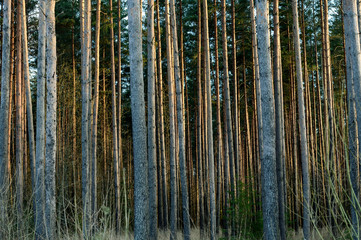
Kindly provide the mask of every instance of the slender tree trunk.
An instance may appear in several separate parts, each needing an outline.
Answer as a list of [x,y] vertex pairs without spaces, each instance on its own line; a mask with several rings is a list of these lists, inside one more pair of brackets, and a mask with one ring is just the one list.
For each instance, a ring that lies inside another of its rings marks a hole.
[[165,4],[166,32],[166,40],[167,62],[168,90],[169,106],[170,142],[170,183],[171,187],[170,192],[170,225],[171,231],[170,238],[171,240],[176,239],[177,219],[177,194],[176,162],[177,157],[176,152],[176,143],[175,112],[174,79],[174,75],[172,65],[172,53],[171,34],[169,14],[169,4],[167,0]]
[[16,198],[17,220],[17,225],[18,235],[20,235],[23,230],[23,220],[22,222],[23,214],[23,190],[24,186],[23,165],[24,158],[23,133],[23,115],[24,113],[23,104],[22,71],[22,65],[21,38],[22,40],[21,31],[21,0],[18,0],[17,5],[17,12],[16,43]]
[[308,167],[308,159],[309,161],[308,152],[306,122],[305,111],[305,107],[303,89],[303,82],[301,52],[300,47],[299,28],[298,17],[297,0],[292,0],[293,22],[293,34],[294,46],[296,54],[295,56],[296,60],[297,83],[298,105],[299,126],[300,136],[301,155],[302,171],[303,200],[303,231],[305,239],[310,239],[310,191]]
[[209,182],[210,206],[210,236],[212,240],[216,239],[216,213],[215,190],[214,163],[213,142],[212,112],[211,89],[210,63],[211,59],[210,58],[209,37],[208,24],[208,11],[207,0],[203,0],[203,5],[204,30],[204,42],[205,47],[204,51],[205,57],[205,89],[207,97],[207,110],[206,108],[207,114],[207,128],[208,158]]
[[93,116],[93,120],[92,125],[93,123],[92,140],[92,162],[91,167],[92,165],[91,174],[92,178],[91,183],[92,184],[91,189],[92,189],[91,194],[91,212],[92,224],[92,229],[97,220],[97,176],[97,151],[98,117],[99,95],[99,62],[100,56],[99,51],[100,45],[99,47],[100,39],[100,17],[101,1],[97,0],[96,14],[95,43],[95,64],[94,87],[94,93]]
[[148,161],[149,193],[149,216],[150,220],[149,239],[157,239],[158,216],[157,195],[157,178],[156,145],[156,134],[155,106],[156,108],[155,99],[155,47],[154,24],[154,0],[148,0],[147,19],[147,28],[148,32],[147,36],[148,56],[148,123]]
[[133,137],[134,161],[134,217],[134,231],[136,240],[145,239],[149,236],[149,216],[148,193],[148,172],[146,132],[145,112],[144,93],[143,71],[142,52],[141,24],[140,5],[138,0],[128,0],[129,31],[130,72],[131,90],[131,105],[132,115]]
[[[237,177],[235,177],[239,174],[240,166],[240,148],[239,143],[238,110],[238,93],[237,70],[237,63],[236,58],[237,60],[236,39],[235,31],[236,26],[235,21],[235,0],[231,0],[232,15],[232,53],[233,51],[232,58],[233,72],[232,74],[234,87],[233,85],[234,91],[234,113],[233,111],[234,119],[234,145],[230,145],[230,146],[234,147],[234,157],[232,161],[233,161],[235,171],[234,176],[234,181],[232,182],[234,185],[233,193],[236,197],[237,183]],[[233,171],[233,167],[231,167],[231,176]],[[232,151],[231,147],[230,150]],[[231,230],[234,231],[234,229]]]
[[46,77],[47,81],[46,84],[47,88],[46,109],[46,127],[45,131],[46,135],[45,168],[45,211],[46,229],[47,239],[53,239],[56,237],[55,228],[56,218],[55,179],[56,149],[57,143],[56,139],[57,105],[57,80],[56,69],[57,63],[56,46],[55,23],[55,0],[47,0],[46,5],[46,56],[47,68]]
[[[1,100],[0,123],[0,192],[0,222],[1,226],[6,225],[7,221],[7,208],[8,202],[7,202],[9,187],[8,177],[9,173],[7,167],[9,160],[9,149],[7,144],[9,137],[10,121],[9,123],[8,118],[12,116],[8,113],[11,111],[10,104],[11,101],[10,96],[12,95],[10,91],[10,81],[11,77],[10,74],[11,60],[10,56],[11,46],[11,0],[5,0],[2,6],[3,14],[3,22],[2,45],[1,79]],[[0,238],[6,238],[6,233],[0,230]]]
[[284,176],[285,154],[284,137],[283,139],[284,131],[283,99],[282,82],[281,49],[280,37],[279,20],[279,0],[274,0],[273,12],[274,18],[274,56],[273,67],[275,99],[275,103],[276,131],[276,149],[277,173],[278,195],[279,213],[280,235],[281,239],[285,240],[287,231],[286,227],[285,204],[285,181]]
[[[29,142],[29,148],[31,176],[32,188],[35,189],[35,172],[34,172],[36,168],[35,163],[35,148],[34,131],[33,118],[32,103],[30,85],[29,67],[27,35],[27,25],[26,8],[25,10],[26,5],[24,0],[21,0],[21,16],[22,20],[21,21],[22,41],[23,67],[24,81],[24,85],[26,96],[27,122]],[[34,197],[33,201],[33,205],[36,213],[36,201]],[[27,172],[27,168],[24,168],[25,172]]]
[[111,68],[111,74],[112,96],[112,108],[113,116],[112,114],[113,128],[113,144],[114,176],[115,199],[116,213],[116,230],[119,234],[121,228],[120,223],[121,214],[120,193],[120,178],[119,165],[118,142],[117,119],[116,95],[115,74],[115,69],[114,38],[113,19],[112,10],[113,12],[112,4],[112,0],[109,1],[110,7],[110,34]]
[[122,141],[122,134],[121,136],[122,130],[121,126],[122,120],[121,122],[122,110],[122,105],[121,107],[122,99],[121,100],[122,95],[121,68],[121,0],[118,0],[118,113],[117,111],[118,117],[118,153],[119,157],[118,157],[120,172],[120,182],[122,178],[123,166],[123,162]]
[[165,140],[164,133],[165,135],[164,126],[163,101],[163,90],[162,65],[161,42],[161,30],[160,26],[159,5],[159,0],[157,0],[157,6],[156,10],[157,18],[157,30],[158,52],[158,62],[157,60],[158,66],[157,65],[158,73],[159,96],[160,127],[161,157],[161,163],[162,185],[162,198],[163,214],[164,226],[163,224],[164,229],[168,229],[168,216],[167,185],[167,178],[166,159]]
[[262,129],[262,143],[260,151],[262,168],[262,201],[263,209],[264,235],[265,239],[280,239],[279,222],[278,191],[277,186],[276,161],[276,137],[274,99],[272,88],[272,77],[271,60],[270,45],[269,22],[269,10],[268,1],[264,0],[257,0],[257,27],[259,68],[260,82],[262,115],[259,116],[259,121],[261,121],[263,126],[267,126],[267,128]]
[[190,227],[189,204],[188,194],[187,177],[186,160],[185,137],[185,129],[183,95],[183,87],[181,79],[179,58],[177,25],[174,0],[170,0],[170,5],[171,27],[173,39],[174,66],[174,70],[176,83],[177,117],[178,126],[179,148],[180,179],[181,181],[182,203],[183,215],[184,239],[190,239]]
[[223,142],[221,118],[220,95],[219,69],[218,50],[218,29],[217,24],[218,26],[217,15],[217,2],[218,1],[214,0],[214,5],[216,9],[214,13],[214,25],[215,31],[214,29],[215,47],[215,78],[216,96],[217,126],[217,137],[218,143],[217,147],[218,151],[217,162],[217,180],[216,211],[216,232],[218,233],[219,231],[221,211],[221,180],[222,182],[221,173],[221,167],[223,164]]
[[[231,110],[231,102],[230,95],[229,78],[228,63],[227,42],[226,19],[226,4],[225,0],[222,0],[222,35],[223,57],[223,64],[224,66],[223,73],[225,93],[226,120],[227,124],[228,145],[228,149],[229,153],[228,154],[230,174],[230,182],[231,188],[230,186],[231,195],[235,195],[235,167],[233,137]],[[232,230],[234,227],[232,223]]]

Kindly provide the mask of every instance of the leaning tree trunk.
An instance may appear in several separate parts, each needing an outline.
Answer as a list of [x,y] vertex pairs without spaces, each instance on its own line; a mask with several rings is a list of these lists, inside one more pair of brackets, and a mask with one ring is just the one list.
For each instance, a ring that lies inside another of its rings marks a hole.
[[257,31],[259,68],[261,97],[261,108],[262,115],[260,115],[258,120],[262,123],[262,126],[267,126],[267,128],[263,128],[261,138],[262,144],[260,150],[262,174],[262,198],[263,216],[264,236],[266,240],[271,239],[280,239],[279,224],[279,217],[277,182],[276,165],[276,139],[274,99],[272,83],[271,55],[270,50],[269,16],[269,8],[268,1],[264,0],[257,0]]
[[129,29],[129,42],[130,64],[131,101],[132,120],[133,132],[134,165],[134,229],[135,239],[139,240],[147,238],[148,234],[149,219],[148,190],[148,173],[146,129],[145,114],[144,92],[143,71],[142,48],[142,36],[141,25],[140,4],[139,0],[129,0],[128,3]]
[[[11,22],[11,0],[5,0],[3,4],[3,24],[2,47],[1,77],[1,99],[0,122],[0,223],[3,227],[7,222],[7,208],[8,184],[8,175],[7,166],[9,159],[9,151],[7,142],[9,137],[9,123],[8,125],[10,98],[10,69],[11,61],[10,57],[11,27],[10,28]],[[7,235],[0,229],[0,238],[5,239]]]
[[57,105],[57,82],[56,67],[57,63],[56,46],[55,23],[55,0],[47,0],[46,5],[46,56],[47,68],[46,77],[47,81],[46,84],[47,88],[46,109],[46,140],[45,163],[45,207],[46,235],[48,239],[52,239],[56,238],[55,230],[56,216],[55,182],[56,150],[57,143],[56,139]]
[[297,78],[297,84],[298,106],[299,123],[300,139],[301,152],[302,172],[303,196],[303,227],[304,239],[310,239],[310,188],[309,184],[308,161],[308,150],[306,128],[305,109],[303,89],[303,78],[302,71],[301,52],[300,47],[299,28],[298,17],[297,0],[292,0],[293,22],[293,38],[294,42],[296,66]]
[[[359,220],[355,212],[357,207],[359,209],[358,192],[358,169],[357,162],[359,155],[358,151],[360,148],[360,140],[361,128],[356,124],[361,121],[361,95],[359,94],[361,90],[361,57],[359,30],[356,8],[356,4],[355,0],[343,0],[344,21],[345,39],[346,48],[345,48],[347,59],[346,63],[347,67],[347,74],[349,78],[347,80],[348,104],[349,110],[349,145],[350,173],[352,189],[351,195],[352,231],[353,239],[360,239],[360,229]],[[357,121],[355,118],[355,112],[357,115]]]
[[147,28],[148,32],[147,36],[148,56],[148,122],[148,161],[149,193],[149,216],[150,220],[149,239],[157,239],[158,216],[157,195],[157,179],[156,146],[156,140],[155,109],[155,50],[154,27],[154,0],[148,0],[147,19]]

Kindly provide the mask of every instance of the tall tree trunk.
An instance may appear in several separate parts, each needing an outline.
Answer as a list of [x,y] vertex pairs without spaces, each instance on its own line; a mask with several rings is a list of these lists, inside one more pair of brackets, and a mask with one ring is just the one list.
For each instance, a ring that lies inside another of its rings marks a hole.
[[218,142],[217,147],[218,151],[217,162],[217,180],[216,211],[216,229],[217,233],[219,232],[221,205],[221,180],[222,182],[221,173],[221,167],[223,164],[223,142],[221,118],[220,94],[219,70],[218,49],[218,33],[217,6],[217,2],[218,1],[214,0],[214,5],[216,9],[214,13],[214,23],[215,53],[215,78],[216,96],[217,126],[217,138]]
[[164,222],[163,223],[164,230],[168,228],[168,215],[167,182],[167,176],[166,161],[165,138],[164,125],[163,102],[163,86],[162,65],[161,42],[161,30],[160,26],[159,5],[159,0],[157,0],[157,6],[156,10],[157,18],[157,31],[158,53],[157,65],[158,73],[159,97],[160,127],[160,133],[161,155],[161,164],[162,186],[162,194],[163,218]]
[[208,20],[208,11],[207,0],[203,0],[203,8],[204,30],[204,42],[205,50],[204,48],[205,60],[205,89],[207,97],[206,96],[207,102],[207,132],[208,154],[209,183],[210,205],[210,236],[212,240],[216,239],[216,213],[215,190],[214,163],[213,142],[212,112],[211,89],[210,63],[211,60],[210,55],[209,41]]
[[[35,172],[34,172],[36,168],[35,163],[35,147],[34,132],[33,117],[32,104],[30,84],[29,67],[28,47],[27,36],[27,26],[26,7],[25,0],[21,0],[21,19],[22,17],[21,23],[22,39],[23,63],[24,85],[26,97],[27,121],[28,132],[29,144],[30,165],[31,173],[31,178],[32,188],[35,189]],[[34,197],[33,201],[33,205],[36,213],[36,201]],[[25,168],[25,172],[28,170]]]
[[118,117],[118,153],[119,157],[118,157],[120,172],[120,179],[122,179],[123,166],[123,162],[122,141],[122,136],[121,134],[122,130],[121,126],[122,120],[121,122],[122,110],[122,105],[121,107],[122,99],[121,100],[122,95],[121,68],[121,0],[118,0],[118,107],[118,113],[117,111]]
[[96,222],[97,218],[97,159],[97,151],[98,117],[99,95],[99,63],[100,55],[99,51],[100,45],[99,47],[100,39],[100,17],[101,1],[97,0],[96,14],[95,43],[95,64],[94,87],[94,100],[93,111],[92,144],[92,158],[91,179],[92,177],[91,184],[92,184],[91,189],[91,208],[92,228]]
[[352,185],[351,196],[352,233],[354,239],[360,239],[360,229],[359,220],[356,212],[359,211],[358,190],[359,192],[358,185],[359,179],[357,161],[359,157],[360,141],[361,128],[357,124],[361,119],[361,95],[355,93],[360,93],[361,89],[361,69],[360,44],[359,29],[356,8],[356,4],[355,0],[343,0],[345,39],[346,48],[345,48],[347,59],[346,58],[347,72],[347,83],[348,105],[349,111],[348,115],[349,127],[349,152],[351,187]]
[[184,239],[190,239],[190,227],[189,204],[188,194],[187,177],[186,159],[185,138],[185,126],[184,115],[183,86],[181,78],[179,58],[177,24],[176,17],[174,0],[170,0],[170,5],[171,27],[173,39],[174,67],[174,72],[176,83],[176,96],[177,114],[179,146],[179,153],[180,175],[181,185],[182,199],[183,219],[184,235]]
[[[10,57],[11,45],[11,0],[5,0],[2,7],[3,9],[3,23],[2,46],[1,78],[1,100],[0,123],[0,192],[0,223],[3,227],[7,222],[7,207],[8,203],[7,201],[9,188],[8,187],[8,177],[9,173],[7,167],[9,160],[9,150],[7,142],[8,142],[10,125],[8,120],[9,116],[9,112],[11,111],[10,104],[11,99],[10,98],[11,94],[10,89],[10,77],[11,79],[10,73],[11,61]],[[6,238],[6,233],[0,230],[0,238]]]
[[134,217],[134,232],[136,240],[145,239],[148,237],[149,222],[148,187],[148,170],[147,153],[145,112],[144,93],[143,70],[142,49],[140,4],[138,0],[129,0],[128,3],[129,29],[129,38],[130,68],[131,94],[131,107],[132,115],[133,137],[134,161]]
[[[231,104],[230,93],[229,80],[228,61],[227,40],[226,17],[226,4],[225,0],[222,0],[222,36],[223,58],[223,64],[224,66],[223,73],[225,93],[226,120],[227,124],[228,146],[228,154],[230,174],[230,182],[231,188],[230,186],[231,195],[235,195],[235,189],[236,183],[235,176],[235,164],[234,155],[235,157],[234,151],[232,123],[231,110]],[[232,229],[234,228],[232,219]]]
[[202,55],[201,50],[202,42],[201,44],[202,34],[202,22],[201,0],[197,0],[198,12],[198,23],[197,28],[198,26],[197,41],[197,83],[198,89],[197,93],[198,97],[197,108],[198,109],[197,116],[197,134],[198,156],[198,188],[199,212],[199,216],[200,237],[203,238],[204,230],[204,214],[203,193],[203,180],[202,176],[203,172],[202,167],[203,151],[202,142],[203,144],[202,137],[202,118],[203,114],[202,107],[202,74],[201,76],[202,70]]
[[284,132],[284,125],[283,102],[282,80],[281,51],[280,35],[279,18],[279,0],[274,0],[273,12],[274,18],[274,60],[273,66],[275,99],[275,103],[276,131],[276,149],[277,173],[278,195],[279,213],[280,235],[281,239],[285,240],[287,231],[286,227],[285,204],[285,181],[284,177],[285,163],[285,155]]
[[154,18],[154,0],[148,0],[147,19],[147,27],[148,35],[147,33],[148,59],[148,126],[148,161],[149,193],[149,216],[150,220],[149,239],[157,239],[158,224],[157,187],[157,177],[156,138],[156,134],[155,105],[155,53]]
[[56,217],[55,180],[56,149],[57,143],[56,139],[57,105],[57,80],[56,69],[57,63],[56,46],[55,23],[55,0],[47,0],[46,5],[46,60],[47,64],[46,81],[47,90],[46,107],[46,127],[45,131],[46,135],[45,168],[45,210],[46,232],[48,239],[54,239],[56,235],[55,230]]
[[299,122],[300,140],[301,152],[302,174],[303,198],[303,231],[305,239],[310,239],[310,191],[308,167],[308,163],[309,159],[308,154],[307,136],[305,113],[305,107],[303,89],[303,84],[302,65],[300,44],[299,31],[297,0],[292,0],[293,24],[293,36],[295,52],[297,79],[298,110]]
[[113,144],[114,176],[115,201],[116,213],[116,230],[119,234],[121,228],[120,223],[121,214],[120,193],[120,177],[118,145],[117,117],[116,96],[115,73],[115,65],[114,42],[113,16],[112,14],[113,10],[112,5],[112,0],[109,1],[110,7],[110,35],[111,69],[111,74],[112,96],[112,109],[113,115],[112,113],[113,129]]
[[272,76],[271,61],[270,44],[269,21],[269,8],[268,1],[264,0],[257,0],[257,31],[259,68],[260,82],[262,115],[259,116],[259,121],[262,122],[262,126],[267,126],[267,128],[262,129],[262,143],[260,151],[262,168],[262,195],[264,235],[265,239],[280,239],[279,222],[278,191],[277,186],[276,161],[276,137],[274,99],[272,88]]
[[[240,166],[240,157],[239,134],[238,107],[238,93],[237,70],[237,57],[235,27],[236,29],[235,18],[235,0],[231,0],[232,15],[232,51],[233,53],[232,58],[233,72],[232,74],[234,87],[233,85],[234,91],[234,110],[233,114],[234,118],[234,146],[234,157],[232,161],[234,162],[235,171],[234,176],[235,180],[233,182],[234,185],[233,194],[236,195],[237,185],[237,177],[235,177],[239,174]],[[233,169],[231,167],[231,175],[232,173]]]
[[171,230],[170,237],[171,240],[176,239],[177,221],[177,194],[176,161],[177,157],[176,152],[176,140],[175,113],[174,78],[174,74],[172,66],[172,53],[171,34],[169,14],[169,4],[167,0],[165,4],[166,36],[167,65],[168,87],[169,109],[170,147],[170,183],[171,187],[170,192],[170,226]]
[[22,65],[21,38],[22,40],[21,31],[21,0],[17,0],[17,12],[16,39],[16,198],[17,220],[17,228],[19,236],[23,230],[23,194],[24,182],[23,169],[24,153],[23,128],[23,117],[24,113],[23,102],[22,73]]

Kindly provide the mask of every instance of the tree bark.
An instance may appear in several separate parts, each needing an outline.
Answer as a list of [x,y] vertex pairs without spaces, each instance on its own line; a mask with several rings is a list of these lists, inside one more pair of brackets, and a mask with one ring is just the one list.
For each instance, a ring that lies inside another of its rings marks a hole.
[[184,239],[190,239],[190,227],[189,204],[188,194],[187,177],[186,159],[185,138],[185,124],[184,115],[183,86],[181,78],[179,57],[178,42],[177,24],[176,17],[174,0],[170,0],[170,5],[171,27],[173,39],[173,45],[174,69],[176,84],[176,96],[178,132],[179,143],[179,154],[180,174],[182,197],[183,221],[184,233]]
[[54,239],[56,235],[55,228],[56,219],[55,178],[56,151],[57,141],[56,137],[57,107],[57,81],[56,68],[57,64],[56,45],[55,22],[55,0],[47,0],[46,5],[46,57],[47,67],[46,78],[47,82],[46,115],[46,140],[45,163],[45,211],[46,229],[47,239]]
[[355,93],[360,93],[361,87],[361,71],[360,42],[358,21],[356,12],[357,8],[355,0],[343,0],[345,39],[345,43],[347,73],[347,83],[348,105],[349,111],[348,115],[349,127],[349,152],[351,188],[351,205],[352,227],[352,235],[355,240],[360,238],[360,229],[359,220],[356,211],[359,211],[358,190],[358,183],[359,181],[357,161],[359,159],[360,139],[361,129],[357,123],[360,122],[361,116],[361,99],[360,94]]
[[[9,150],[8,145],[9,133],[10,125],[8,120],[9,116],[9,112],[11,111],[10,104],[11,99],[10,98],[11,94],[10,89],[10,77],[11,79],[10,73],[11,61],[10,57],[11,45],[11,0],[5,0],[2,6],[3,10],[3,22],[2,45],[1,79],[1,100],[0,123],[0,192],[0,223],[3,227],[7,222],[7,198],[9,189],[8,186],[9,183],[8,180],[9,173],[7,167],[9,160]],[[6,233],[0,230],[0,238],[6,238]]]
[[269,21],[269,10],[268,1],[264,0],[257,0],[257,28],[258,52],[261,96],[260,101],[261,101],[262,115],[259,116],[259,121],[262,122],[262,126],[267,126],[267,128],[262,129],[262,144],[260,149],[262,173],[262,194],[263,216],[264,235],[265,239],[280,239],[279,224],[279,215],[277,183],[276,164],[276,139],[274,99],[272,88],[272,76],[271,61],[270,44]]
[[304,96],[303,89],[303,84],[302,65],[300,45],[298,16],[297,0],[292,0],[293,22],[293,37],[295,52],[297,79],[298,110],[299,122],[300,140],[301,152],[302,174],[303,198],[303,231],[305,239],[310,239],[310,191],[308,167],[308,163],[309,159],[308,154],[307,136],[306,124]]
[[145,239],[149,236],[149,216],[148,193],[148,173],[147,150],[146,135],[147,137],[145,115],[144,90],[143,73],[141,25],[140,4],[138,0],[129,0],[128,3],[129,29],[129,38],[130,68],[131,94],[131,107],[132,115],[133,137],[134,165],[134,230],[135,238],[136,240]]
[[149,239],[157,239],[158,226],[157,185],[157,173],[156,142],[156,136],[155,103],[155,53],[154,18],[154,0],[148,0],[147,19],[147,29],[148,33],[147,35],[148,59],[147,64],[148,62],[148,161],[149,193],[149,216],[150,220]]

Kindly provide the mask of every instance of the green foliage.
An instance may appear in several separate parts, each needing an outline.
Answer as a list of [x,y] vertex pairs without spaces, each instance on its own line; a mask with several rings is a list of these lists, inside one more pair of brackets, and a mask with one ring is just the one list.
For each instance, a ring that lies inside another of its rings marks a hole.
[[[248,178],[246,183],[239,181],[237,185],[237,194],[234,198],[233,196],[227,209],[228,222],[231,224],[232,221],[234,221],[234,225],[236,229],[236,236],[233,236],[232,239],[246,239],[250,240],[255,239],[261,239],[263,234],[263,223],[262,212],[259,210],[261,206],[261,202],[258,201],[260,198],[255,190],[251,188],[251,183],[252,179]],[[229,192],[230,196],[234,195],[234,192]]]

